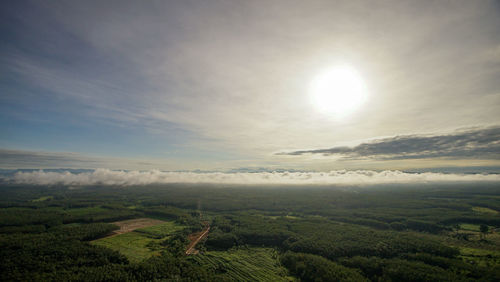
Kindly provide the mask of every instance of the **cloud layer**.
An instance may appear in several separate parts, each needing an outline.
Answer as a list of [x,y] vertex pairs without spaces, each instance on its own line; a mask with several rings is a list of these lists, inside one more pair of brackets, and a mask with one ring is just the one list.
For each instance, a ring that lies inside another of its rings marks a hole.
[[[232,159],[254,160],[254,165],[263,166],[271,153],[281,149],[320,148],[325,144],[410,133],[413,128],[430,132],[467,125],[500,123],[500,88],[498,55],[500,18],[497,1],[379,1],[318,0],[234,1],[142,1],[124,0],[53,1],[8,1],[0,10],[0,24],[3,36],[0,48],[0,66],[5,83],[0,83],[1,147],[34,150],[53,150],[109,154],[114,157],[141,156],[148,158],[177,156],[185,162],[192,159],[207,159],[211,162]],[[368,103],[343,121],[323,114],[310,102],[309,87],[312,80],[324,70],[339,65],[350,65],[360,73],[370,92]]]
[[186,162],[183,163],[175,162],[175,160],[149,159],[119,158],[102,155],[90,155],[73,152],[58,152],[36,151],[15,150],[3,149],[0,148],[0,169],[28,169],[37,168],[41,169],[54,168],[73,168],[82,169],[111,168],[117,170],[148,170],[160,168],[166,170],[174,169],[179,170],[186,169]]
[[447,135],[407,135],[375,140],[352,147],[336,147],[325,149],[303,150],[278,154],[285,155],[294,155],[319,154],[327,156],[332,155],[339,155],[349,159],[356,158],[366,158],[391,160],[404,159],[414,159],[437,158],[444,157],[449,158],[500,159],[500,127],[490,127],[488,128],[474,129],[458,131]]
[[104,159],[89,158],[77,153],[67,152],[48,152],[16,150],[0,149],[0,165],[4,168],[20,168],[38,166],[53,166],[64,167],[73,166],[76,162],[81,167],[86,167],[91,166],[95,167],[102,163]]
[[225,184],[300,184],[305,185],[314,184],[351,185],[400,184],[447,182],[500,182],[500,174],[447,174],[426,172],[422,173],[408,173],[400,171],[380,171],[380,172],[365,170],[350,171],[342,170],[327,172],[273,172],[251,173],[224,173],[216,172],[206,173],[184,172],[163,172],[158,170],[146,171],[116,171],[105,169],[98,169],[92,172],[72,173],[68,171],[60,172],[48,172],[43,170],[31,172],[18,172],[12,176],[5,179],[8,183],[38,185],[53,185],[57,184],[77,186],[84,185],[140,185],[170,183],[202,183]]

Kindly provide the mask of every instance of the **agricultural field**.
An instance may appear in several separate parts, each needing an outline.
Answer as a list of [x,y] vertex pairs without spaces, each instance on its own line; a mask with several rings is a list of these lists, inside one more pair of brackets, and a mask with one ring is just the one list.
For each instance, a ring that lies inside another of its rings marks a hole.
[[266,218],[277,219],[281,219],[279,218],[284,219],[282,218],[289,219],[300,219],[300,217],[291,215],[286,215],[274,216],[270,215],[265,217],[268,217]]
[[149,246],[156,241],[156,240],[143,235],[143,234],[135,232],[126,233],[101,239],[92,242],[93,245],[102,246],[119,252],[124,255],[132,262],[139,262],[150,257],[154,255],[158,255],[160,251],[151,249]]
[[130,232],[136,230],[136,229],[145,228],[166,223],[163,221],[154,219],[146,218],[137,218],[139,219],[135,219],[120,221],[119,221],[111,223],[119,227],[119,229],[115,231],[114,230],[114,234],[121,234]]
[[478,232],[480,231],[480,226],[477,224],[468,224],[464,223],[459,225],[461,230],[471,231]]
[[161,223],[152,226],[139,228],[134,231],[145,235],[151,238],[160,239],[164,238],[172,234],[185,228],[187,226],[184,226],[174,222],[167,222],[161,221]]
[[42,197],[35,199],[32,200],[32,202],[40,202],[47,201],[53,199],[53,196],[42,196]]
[[473,207],[472,210],[479,213],[486,213],[493,214],[495,215],[499,213],[499,212],[490,208],[482,207]]
[[204,267],[212,269],[226,279],[233,281],[294,281],[295,279],[287,275],[287,270],[280,264],[277,251],[270,248],[236,248],[226,251],[210,251],[190,258]]
[[102,246],[119,252],[127,257],[132,262],[139,262],[156,255],[159,255],[161,250],[163,249],[160,244],[162,240],[180,230],[184,229],[184,226],[175,223],[146,218],[137,219],[117,222],[113,223],[120,227],[120,229],[113,232],[113,235],[90,242],[94,245]]

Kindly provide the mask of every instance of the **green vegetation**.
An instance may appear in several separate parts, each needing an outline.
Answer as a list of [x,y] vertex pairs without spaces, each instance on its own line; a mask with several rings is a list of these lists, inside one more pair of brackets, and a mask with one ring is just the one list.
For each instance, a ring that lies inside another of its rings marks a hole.
[[[500,281],[500,214],[492,212],[500,209],[500,187],[495,184],[469,185],[361,187],[250,187],[195,185],[156,185],[132,187],[114,187],[104,186],[79,188],[31,186],[0,186],[0,280],[5,281],[230,281],[240,280],[267,281],[301,280],[306,281]],[[166,222],[110,237],[105,237],[118,228],[113,222],[143,218],[159,219]],[[196,246],[199,255],[185,256],[186,246],[207,223],[211,225],[209,235]]]
[[494,210],[490,208],[482,207],[472,207],[472,210],[476,212],[482,213],[497,214],[498,214],[498,211]]
[[94,207],[89,207],[73,208],[65,210],[65,213],[69,215],[70,216],[77,217],[87,215],[95,215],[107,212],[110,210],[97,206],[92,206]]
[[131,262],[139,262],[155,255],[159,255],[162,249],[161,245],[162,239],[174,234],[178,231],[182,230],[186,227],[173,222],[167,222],[153,226],[137,229],[131,232],[112,236],[93,241],[92,244],[102,246],[119,252],[127,257]]
[[219,275],[221,280],[242,281],[288,281],[294,279],[287,276],[287,270],[280,265],[277,251],[270,248],[235,248],[225,251],[210,251],[200,255],[191,257],[191,259],[206,268],[210,269]]
[[114,236],[100,239],[92,242],[92,244],[105,247],[119,252],[127,257],[130,261],[134,262],[138,262],[155,255],[159,255],[159,250],[154,250],[150,247],[156,240],[143,235],[143,234],[135,232],[126,233]]
[[53,199],[53,196],[43,196],[41,197],[40,197],[36,199],[32,200],[32,202],[40,202],[49,200]]
[[479,232],[480,230],[480,225],[476,224],[469,224],[463,223],[465,224],[460,224],[460,229],[465,230]]
[[309,254],[295,253],[286,253],[281,258],[281,260],[286,267],[295,275],[299,277],[301,281],[369,281],[361,275],[360,271],[350,269],[319,256]]
[[468,262],[473,262],[474,264],[486,267],[494,267],[500,265],[500,251],[472,248],[467,248],[463,247],[465,248],[460,248],[460,257]]
[[165,238],[165,237],[173,234],[176,232],[181,230],[185,228],[186,226],[181,225],[174,222],[166,222],[161,224],[144,228],[136,229],[135,232],[144,234],[148,237],[154,238],[157,239]]

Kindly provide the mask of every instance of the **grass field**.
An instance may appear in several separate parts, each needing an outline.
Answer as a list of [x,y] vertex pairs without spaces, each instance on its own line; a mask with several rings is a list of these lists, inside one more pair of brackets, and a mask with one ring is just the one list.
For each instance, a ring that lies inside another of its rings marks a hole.
[[498,211],[488,208],[484,207],[473,207],[472,210],[479,213],[496,214],[498,214]]
[[286,215],[284,216],[267,216],[268,218],[275,219],[283,218],[288,219],[300,219],[300,217],[290,215]]
[[465,224],[460,224],[460,229],[465,230],[479,232],[480,230],[480,226],[476,224],[469,224],[463,223]]
[[160,252],[158,251],[152,250],[147,246],[152,242],[157,240],[155,239],[149,238],[140,233],[134,232],[126,233],[114,236],[100,239],[92,242],[92,244],[103,246],[114,250],[118,251],[124,255],[132,262],[138,262],[148,258]]
[[121,234],[130,232],[138,229],[150,227],[157,225],[163,224],[166,222],[160,220],[148,218],[137,218],[133,219],[125,220],[113,222],[113,224],[119,227],[119,230],[114,231],[113,233],[116,234]]
[[213,268],[217,272],[223,269],[227,271],[221,273],[224,277],[234,281],[293,281],[292,277],[287,276],[287,272],[285,268],[280,265],[277,252],[269,248],[241,248],[225,251],[212,251],[189,258],[196,261],[206,267]]
[[144,234],[149,237],[158,239],[163,238],[177,231],[181,230],[185,227],[174,222],[166,222],[161,224],[153,226],[137,229],[134,231],[136,232]]
[[53,199],[55,197],[51,196],[43,196],[37,199],[32,200],[32,202],[41,202]]
[[91,242],[93,244],[103,246],[118,251],[127,257],[132,262],[138,262],[160,253],[161,248],[159,244],[161,240],[179,230],[183,229],[185,227],[172,222],[163,222],[158,225],[137,229],[133,231],[96,240]]
[[471,261],[478,265],[488,267],[494,266],[500,264],[500,251],[489,250],[474,248],[460,248],[460,257],[466,261],[470,262]]

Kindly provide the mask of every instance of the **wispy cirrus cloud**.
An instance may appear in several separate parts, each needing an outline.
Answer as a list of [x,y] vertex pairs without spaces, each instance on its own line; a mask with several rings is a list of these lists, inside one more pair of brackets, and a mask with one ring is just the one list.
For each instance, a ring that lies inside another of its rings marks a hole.
[[[269,167],[259,167],[253,166],[247,167],[247,170],[241,166],[249,163],[228,160],[233,165],[225,166],[224,164],[212,161],[179,159],[174,155],[168,155],[165,158],[160,155],[155,158],[148,158],[143,156],[125,157],[113,157],[108,155],[98,154],[90,154],[78,152],[72,152],[36,151],[5,149],[0,148],[0,170],[9,170],[26,169],[30,170],[37,169],[93,169],[103,168],[115,170],[151,170],[156,169],[174,171],[195,171],[199,170],[208,171],[226,171],[231,170],[238,171],[240,168],[246,171],[256,171],[269,170]],[[271,166],[276,169],[276,162]],[[285,170],[281,166],[281,171]]]
[[91,156],[74,152],[58,152],[34,151],[0,149],[0,168],[5,169],[9,169],[44,168],[74,168],[93,169],[103,167],[114,167],[124,169],[141,167],[142,168],[149,169],[160,166],[163,163],[153,160],[144,160],[120,158],[112,158],[104,156]]
[[173,183],[202,183],[225,184],[239,184],[250,185],[254,184],[285,185],[301,184],[306,185],[360,185],[395,184],[465,182],[500,182],[500,174],[449,174],[425,172],[421,173],[408,173],[400,171],[383,171],[359,170],[353,171],[341,170],[326,172],[271,172],[249,173],[232,173],[212,172],[208,173],[190,172],[166,172],[157,170],[145,171],[115,171],[107,169],[98,169],[91,172],[74,173],[67,171],[47,171],[19,172],[3,180],[10,183],[37,185],[119,185],[123,186],[134,185],[162,184]]
[[351,147],[345,146],[334,147],[325,149],[302,150],[278,153],[280,155],[295,155],[318,154],[326,156],[336,155],[349,159],[365,158],[383,160],[414,159],[441,158],[472,159],[500,159],[500,127],[477,128],[457,131],[446,135],[404,135],[387,138],[378,139]]
[[[4,136],[6,148],[32,148],[32,139],[38,139],[37,148],[48,150],[65,146],[62,150],[81,151],[80,139],[89,146],[88,152],[99,153],[98,149],[115,150],[114,157],[131,152],[155,158],[157,151],[179,152],[188,160],[194,150],[209,150],[236,157],[266,159],[270,153],[287,146],[292,139],[296,148],[316,147],[341,141],[407,133],[410,127],[430,131],[473,124],[499,123],[498,62],[498,6],[492,1],[455,1],[451,3],[410,3],[402,1],[387,1],[380,5],[361,2],[318,0],[313,4],[295,0],[235,2],[221,1],[163,1],[147,3],[135,1],[93,1],[71,2],[54,0],[49,2],[33,1],[11,1],[0,10],[0,25],[5,26],[4,43],[0,48],[0,66],[5,83],[0,84],[0,110],[6,121],[2,125],[12,124],[14,129]],[[308,85],[322,70],[338,64],[349,64],[361,73],[371,93],[370,101],[345,124],[322,114],[309,102]],[[61,132],[70,142],[51,137],[49,131],[60,124],[62,128],[83,129],[89,124],[96,135]],[[117,140],[104,145],[95,141],[94,135]],[[110,128],[124,129],[123,136],[118,137]],[[148,150],[159,140],[158,150]],[[118,142],[125,144],[123,149],[115,149]],[[138,140],[126,137],[145,136]]]
[[72,167],[76,162],[82,167],[86,167],[90,165],[95,167],[104,160],[102,159],[90,158],[74,152],[52,152],[32,151],[16,150],[0,149],[0,165],[5,168],[23,168],[27,166],[45,166]]

